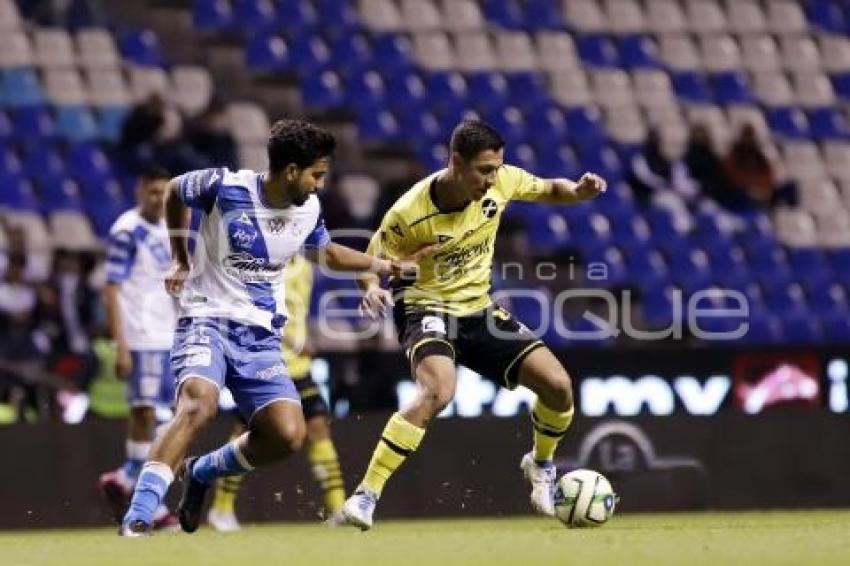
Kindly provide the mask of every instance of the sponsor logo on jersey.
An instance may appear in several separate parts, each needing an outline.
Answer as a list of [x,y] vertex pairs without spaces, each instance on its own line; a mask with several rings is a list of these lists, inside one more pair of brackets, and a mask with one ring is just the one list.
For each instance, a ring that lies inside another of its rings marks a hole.
[[498,206],[495,200],[491,198],[487,198],[482,201],[481,206],[481,210],[485,217],[489,219],[494,217],[498,211]]
[[286,374],[286,367],[282,364],[278,364],[258,371],[256,375],[257,378],[263,380],[271,380],[278,376],[282,376]]
[[255,230],[251,229],[237,228],[231,232],[230,239],[235,248],[250,249],[253,245],[259,235]]
[[423,332],[431,332],[443,334],[446,334],[446,328],[444,320],[439,317],[430,315],[422,318],[421,323]]
[[259,258],[247,253],[234,253],[225,257],[222,263],[227,274],[244,282],[267,282],[276,280],[281,277],[284,265],[280,262],[274,262],[266,258]]

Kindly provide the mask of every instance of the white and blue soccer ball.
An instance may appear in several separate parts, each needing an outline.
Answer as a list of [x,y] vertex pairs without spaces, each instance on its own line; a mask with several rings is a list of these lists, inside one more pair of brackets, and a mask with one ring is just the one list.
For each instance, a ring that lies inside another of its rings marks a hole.
[[554,505],[556,517],[569,528],[596,527],[604,525],[613,515],[618,499],[609,481],[602,475],[594,471],[586,469],[578,469],[563,475],[557,482]]

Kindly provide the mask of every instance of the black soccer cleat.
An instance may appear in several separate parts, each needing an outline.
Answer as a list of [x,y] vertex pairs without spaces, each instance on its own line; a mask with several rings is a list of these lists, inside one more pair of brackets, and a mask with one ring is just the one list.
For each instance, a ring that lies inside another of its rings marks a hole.
[[202,510],[206,494],[211,486],[194,479],[191,472],[193,466],[198,457],[190,457],[185,460],[182,477],[183,483],[183,494],[176,510],[182,530],[187,533],[192,533],[196,531],[202,520]]
[[152,529],[151,525],[141,520],[133,520],[126,524],[121,525],[119,528],[119,535],[123,537],[133,538],[146,537],[152,536]]

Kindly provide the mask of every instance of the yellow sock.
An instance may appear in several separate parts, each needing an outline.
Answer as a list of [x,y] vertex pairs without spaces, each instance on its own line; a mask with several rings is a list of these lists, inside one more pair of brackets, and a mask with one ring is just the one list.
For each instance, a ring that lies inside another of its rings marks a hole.
[[425,433],[425,429],[416,426],[404,420],[399,413],[395,413],[388,422],[376,447],[363,480],[362,485],[380,496],[386,482],[395,471],[404,461],[408,455],[417,449]]
[[307,456],[312,468],[313,475],[322,488],[326,511],[330,514],[334,513],[341,509],[345,499],[344,483],[338,458],[333,442],[329,438],[308,444]]
[[235,509],[235,500],[245,475],[238,475],[219,478],[216,482],[215,494],[212,506],[214,510],[220,513],[227,514],[234,513]]
[[534,460],[539,461],[552,461],[555,451],[561,439],[564,435],[572,420],[574,412],[573,408],[565,412],[559,412],[546,407],[538,398],[534,404],[532,415],[534,434]]

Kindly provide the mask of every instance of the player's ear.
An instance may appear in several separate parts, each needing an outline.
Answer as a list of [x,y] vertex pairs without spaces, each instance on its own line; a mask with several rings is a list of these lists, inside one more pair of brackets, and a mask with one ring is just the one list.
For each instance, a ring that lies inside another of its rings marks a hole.
[[296,182],[299,176],[300,172],[299,167],[293,163],[289,163],[283,170],[283,176],[284,180],[290,183]]

